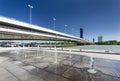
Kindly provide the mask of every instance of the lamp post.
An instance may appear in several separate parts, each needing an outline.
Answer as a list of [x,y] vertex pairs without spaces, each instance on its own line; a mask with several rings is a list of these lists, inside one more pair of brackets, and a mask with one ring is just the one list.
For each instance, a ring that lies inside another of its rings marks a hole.
[[74,35],[73,32],[74,32],[74,28],[72,28],[72,35]]
[[56,18],[53,18],[53,26],[54,30],[56,30],[55,25]]
[[67,25],[65,23],[65,32],[66,34]]
[[29,4],[28,6],[30,9],[30,25],[32,22],[32,8],[34,7]]
[[[54,53],[55,58],[55,62],[53,63],[57,64],[58,63],[57,52],[56,45],[56,41],[55,44],[54,48],[55,52],[55,55]],[[53,26],[54,30],[56,30],[55,25],[56,18],[53,18]],[[57,35],[56,33],[56,37],[57,39]]]

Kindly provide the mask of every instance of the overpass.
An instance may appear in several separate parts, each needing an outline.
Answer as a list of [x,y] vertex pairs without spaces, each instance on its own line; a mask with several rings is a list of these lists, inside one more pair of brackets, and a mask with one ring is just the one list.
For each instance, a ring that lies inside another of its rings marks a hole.
[[69,41],[74,41],[84,43],[89,43],[89,42],[83,39],[70,35],[56,31],[49,29],[39,26],[30,24],[16,20],[11,18],[7,18],[2,16],[0,16],[0,39],[3,40],[59,40],[66,41],[64,40]]

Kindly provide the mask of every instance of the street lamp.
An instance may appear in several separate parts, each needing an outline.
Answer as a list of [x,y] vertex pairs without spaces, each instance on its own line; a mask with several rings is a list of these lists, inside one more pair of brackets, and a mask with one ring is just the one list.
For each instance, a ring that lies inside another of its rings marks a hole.
[[[55,57],[55,62],[53,63],[58,64],[57,52],[56,45],[56,41],[55,43],[54,49],[55,51],[55,55],[54,53]],[[56,29],[55,28],[55,24],[56,18],[53,18],[53,27],[55,31]],[[57,33],[56,35],[56,40],[57,38]]]
[[30,9],[30,25],[32,21],[32,8],[34,7],[29,4],[28,6]]
[[53,18],[53,27],[55,31],[55,24],[56,18]]
[[74,28],[72,28],[72,35],[74,35],[74,34],[73,31],[74,33]]
[[67,25],[65,23],[65,32],[66,34]]

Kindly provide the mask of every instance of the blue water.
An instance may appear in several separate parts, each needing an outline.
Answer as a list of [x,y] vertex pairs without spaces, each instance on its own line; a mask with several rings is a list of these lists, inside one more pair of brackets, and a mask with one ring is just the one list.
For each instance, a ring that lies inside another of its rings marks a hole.
[[116,52],[120,52],[120,45],[88,45],[84,46],[79,46],[78,48],[84,49],[88,49],[101,50],[110,50]]

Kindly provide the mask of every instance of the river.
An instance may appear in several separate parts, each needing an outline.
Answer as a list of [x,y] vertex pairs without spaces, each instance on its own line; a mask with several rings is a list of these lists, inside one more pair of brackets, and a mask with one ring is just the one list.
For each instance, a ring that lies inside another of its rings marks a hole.
[[85,45],[83,46],[79,46],[67,47],[70,48],[81,49],[85,49],[98,50],[109,50],[115,52],[120,52],[120,45]]

